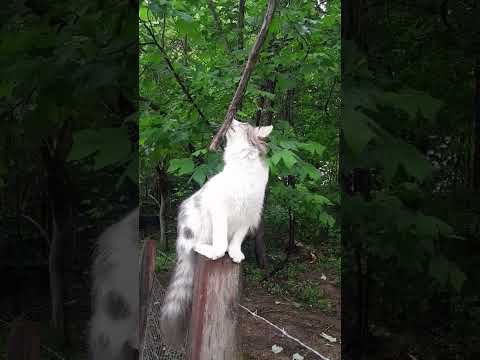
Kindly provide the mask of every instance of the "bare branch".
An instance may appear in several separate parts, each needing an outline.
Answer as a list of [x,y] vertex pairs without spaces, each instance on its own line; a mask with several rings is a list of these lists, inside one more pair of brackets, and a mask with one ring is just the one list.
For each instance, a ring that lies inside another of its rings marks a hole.
[[155,204],[159,207],[160,207],[160,203],[158,199],[153,196],[153,195],[149,193],[148,195],[153,201],[154,199]]
[[222,138],[224,137],[235,115],[242,100],[249,80],[259,56],[262,47],[267,35],[268,31],[275,10],[276,0],[268,0],[268,4],[264,19],[255,43],[251,50],[246,64],[236,91],[227,111],[223,124],[219,131],[217,132],[212,141],[209,148],[211,151],[215,151],[218,147]]
[[25,219],[27,220],[35,226],[42,236],[46,241],[47,245],[50,245],[50,237],[49,237],[47,232],[39,223],[29,216],[24,214],[20,215]]

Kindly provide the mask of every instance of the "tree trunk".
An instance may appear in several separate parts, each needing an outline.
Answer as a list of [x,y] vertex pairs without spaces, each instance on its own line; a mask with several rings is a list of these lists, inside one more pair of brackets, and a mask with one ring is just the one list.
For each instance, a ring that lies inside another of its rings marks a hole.
[[187,66],[188,66],[188,39],[187,35],[185,35],[183,41],[183,45],[184,65]]
[[[289,226],[289,237],[287,246],[286,250],[287,256],[288,256],[294,253],[297,249],[295,241],[295,217],[294,212],[291,207],[288,208]],[[293,188],[295,187],[295,179],[293,176],[289,175],[287,178],[287,186],[289,186]]]
[[160,232],[160,238],[159,245],[160,249],[164,250],[168,250],[168,245],[166,235],[165,209],[166,204],[165,199],[165,195],[168,188],[167,176],[166,171],[161,162],[156,168],[156,187],[155,191],[157,195],[157,197],[150,196],[156,203],[158,207],[159,228]]
[[[354,359],[365,359],[368,342],[367,334],[368,330],[368,271],[368,260],[363,239],[364,235],[360,234],[355,226],[349,222],[348,218],[342,217],[342,252],[343,256],[342,263],[342,315],[342,354],[347,360]],[[354,41],[358,48],[366,52],[367,48],[365,22],[366,0],[361,0],[357,2],[349,1],[342,4],[342,41]],[[346,168],[343,159],[345,155],[346,146],[342,130],[340,136],[340,182],[342,189],[342,195],[344,199],[357,193],[362,194],[365,200],[369,197],[370,187],[370,174],[368,169],[356,168]],[[342,58],[342,74],[345,62]]]
[[243,36],[244,30],[244,26],[245,6],[245,0],[239,0],[239,6],[238,27],[238,42],[237,46],[239,50],[244,48],[244,34]]
[[474,69],[474,113],[472,127],[473,128],[472,135],[472,153],[471,168],[470,172],[471,176],[471,181],[470,181],[472,189],[476,190],[480,190],[480,59],[478,56],[475,60]]
[[291,207],[288,208],[289,228],[289,235],[287,247],[286,249],[287,255],[291,255],[292,254],[297,250],[295,242],[295,223],[294,214]]
[[59,228],[58,221],[54,215],[53,224],[53,232],[49,255],[49,274],[50,290],[52,314],[52,320],[53,326],[58,333],[58,336],[64,337],[65,333],[64,325],[64,293],[63,270],[62,262],[63,250],[63,240],[61,232]]
[[[273,115],[273,101],[266,96],[262,96],[258,103],[259,108],[256,113],[256,126],[263,126],[268,125],[272,123]],[[267,78],[262,86],[262,90],[273,94],[275,93],[276,79],[271,80]]]
[[163,193],[160,192],[160,197],[159,216],[160,236],[160,240],[159,244],[161,249],[167,249],[168,251],[168,245],[166,241],[165,227],[164,214],[165,205],[165,201]]
[[268,266],[268,261],[266,253],[266,248],[264,236],[264,225],[263,216],[258,227],[256,231],[254,241],[255,239],[255,249],[256,261],[258,265],[261,269],[266,269]]
[[66,120],[55,139],[43,147],[44,162],[47,173],[48,194],[51,211],[52,232],[49,256],[49,273],[51,298],[52,322],[63,347],[68,346],[69,342],[68,334],[65,327],[65,314],[64,310],[65,288],[65,271],[70,264],[65,254],[65,243],[73,238],[72,217],[72,204],[74,193],[70,182],[66,165],[66,159],[72,144],[71,122]]

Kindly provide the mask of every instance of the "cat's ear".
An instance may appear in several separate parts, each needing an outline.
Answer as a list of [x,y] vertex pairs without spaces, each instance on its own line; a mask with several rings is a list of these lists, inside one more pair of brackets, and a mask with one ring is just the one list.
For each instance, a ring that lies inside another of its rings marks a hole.
[[273,129],[273,126],[271,125],[268,126],[258,127],[255,128],[256,135],[261,138],[266,138],[269,136]]

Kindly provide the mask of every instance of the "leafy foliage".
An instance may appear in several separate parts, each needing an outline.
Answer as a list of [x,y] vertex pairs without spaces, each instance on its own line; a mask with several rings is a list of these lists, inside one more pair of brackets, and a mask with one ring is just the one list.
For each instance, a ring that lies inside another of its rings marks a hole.
[[[159,165],[168,179],[160,190],[171,194],[169,204],[173,205],[190,191],[197,188],[222,168],[221,155],[206,151],[213,133],[219,127],[234,92],[249,51],[254,41],[263,17],[264,4],[260,2],[246,1],[243,29],[238,28],[238,3],[229,0],[214,2],[220,25],[205,2],[189,1],[163,1],[153,0],[142,4],[140,15],[140,90],[142,98],[140,129],[141,182],[145,178],[144,204],[148,207],[147,192],[158,191],[150,176]],[[275,220],[287,224],[288,209],[293,211],[302,233],[302,241],[318,243],[319,223],[324,229],[335,226],[334,206],[339,203],[336,180],[339,103],[339,2],[331,1],[325,15],[315,2],[288,4],[280,2],[273,20],[267,40],[237,116],[239,120],[274,124],[274,129],[269,142],[268,163],[270,167],[270,187],[266,207],[266,217],[273,220],[272,212],[282,216]],[[295,186],[287,184],[289,178],[295,178]]]

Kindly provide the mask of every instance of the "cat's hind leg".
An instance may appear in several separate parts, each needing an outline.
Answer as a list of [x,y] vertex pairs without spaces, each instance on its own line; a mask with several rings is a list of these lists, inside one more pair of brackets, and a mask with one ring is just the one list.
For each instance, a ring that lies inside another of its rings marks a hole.
[[227,219],[222,211],[217,211],[218,216],[212,218],[212,230],[211,234],[212,240],[212,244],[201,243],[197,243],[194,248],[196,252],[201,254],[210,259],[215,260],[224,256],[227,251],[228,246],[227,231]]

